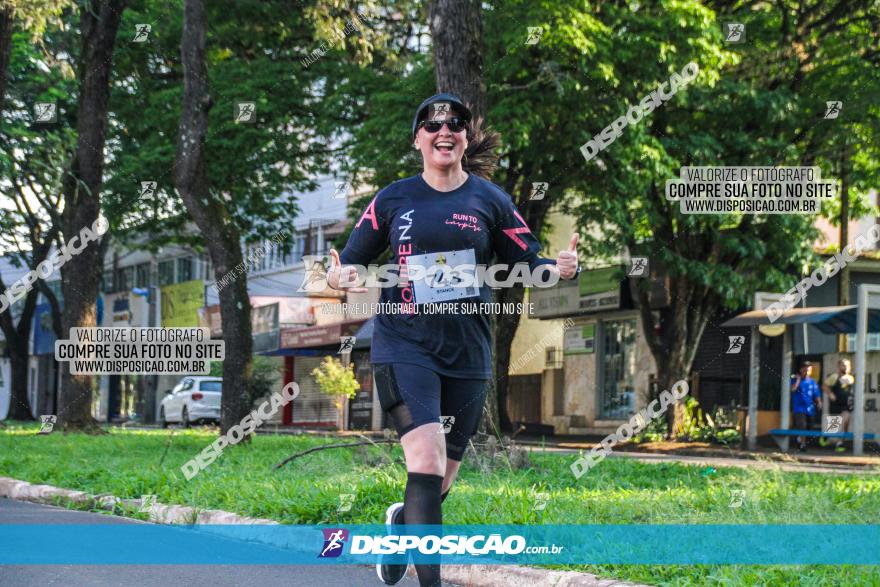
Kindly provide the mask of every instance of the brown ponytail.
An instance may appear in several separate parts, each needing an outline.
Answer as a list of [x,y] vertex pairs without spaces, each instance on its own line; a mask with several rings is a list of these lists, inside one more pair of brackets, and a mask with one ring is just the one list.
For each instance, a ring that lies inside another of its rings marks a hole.
[[498,165],[499,155],[495,152],[501,145],[500,134],[494,131],[483,129],[483,118],[475,118],[468,126],[467,134],[468,146],[462,158],[462,167],[466,172],[474,174],[485,179],[490,180]]

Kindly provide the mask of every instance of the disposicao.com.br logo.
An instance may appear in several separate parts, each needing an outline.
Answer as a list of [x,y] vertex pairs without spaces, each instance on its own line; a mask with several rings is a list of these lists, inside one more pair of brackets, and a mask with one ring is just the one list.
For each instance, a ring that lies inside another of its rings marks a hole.
[[525,536],[519,535],[484,534],[470,535],[451,534],[442,536],[430,534],[409,534],[377,536],[355,535],[340,537],[340,529],[324,530],[324,543],[320,557],[339,556],[342,550],[342,543],[349,539],[350,545],[348,555],[397,555],[416,554],[427,555],[506,556],[524,554],[560,554],[564,547],[553,544],[548,546],[528,546]]

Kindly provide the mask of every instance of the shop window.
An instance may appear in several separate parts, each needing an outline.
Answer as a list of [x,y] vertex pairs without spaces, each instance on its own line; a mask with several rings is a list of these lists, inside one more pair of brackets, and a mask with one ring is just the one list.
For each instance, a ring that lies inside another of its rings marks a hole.
[[545,369],[559,369],[563,368],[563,352],[561,348],[557,347],[551,347],[546,349]]
[[193,279],[193,257],[182,257],[177,259],[177,270],[176,283],[189,281]]
[[114,281],[114,275],[112,271],[104,271],[102,274],[101,284],[101,288],[102,292],[108,294],[116,292]]
[[116,269],[116,276],[115,291],[120,292],[127,292],[133,287],[134,275],[135,270],[134,266],[129,266],[127,267]]
[[150,285],[150,263],[144,263],[136,266],[135,269],[135,282],[134,286],[138,288],[144,288]]
[[174,283],[174,260],[166,260],[158,262],[158,282],[160,286]]
[[[880,350],[880,333],[869,333],[867,335],[867,340],[866,351]],[[850,352],[854,352],[856,348],[856,334],[847,334],[847,348]]]
[[620,420],[626,419],[635,412],[636,402],[635,384],[636,366],[635,358],[636,348],[636,320],[619,320],[617,321],[605,321],[602,325],[602,336],[600,406],[601,419]]

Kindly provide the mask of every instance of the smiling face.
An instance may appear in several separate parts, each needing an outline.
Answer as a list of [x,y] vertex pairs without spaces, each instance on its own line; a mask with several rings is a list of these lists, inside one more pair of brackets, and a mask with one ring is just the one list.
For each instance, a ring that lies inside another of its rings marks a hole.
[[[437,133],[428,133],[423,126],[419,128],[414,143],[416,148],[420,150],[423,158],[425,169],[431,168],[445,171],[460,164],[463,155],[467,146],[467,133],[466,129],[456,133],[451,132],[445,123]],[[457,112],[445,112],[433,113],[429,110],[426,119],[437,120],[460,116]]]

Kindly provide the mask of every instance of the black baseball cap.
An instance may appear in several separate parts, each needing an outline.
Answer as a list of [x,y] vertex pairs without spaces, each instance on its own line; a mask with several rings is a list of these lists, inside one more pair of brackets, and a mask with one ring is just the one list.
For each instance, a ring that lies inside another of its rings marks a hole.
[[413,121],[412,130],[412,139],[414,140],[417,133],[418,125],[425,117],[431,105],[440,102],[447,102],[451,104],[453,109],[463,118],[470,123],[472,117],[471,110],[455,95],[448,93],[439,93],[423,101],[417,110]]

